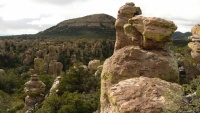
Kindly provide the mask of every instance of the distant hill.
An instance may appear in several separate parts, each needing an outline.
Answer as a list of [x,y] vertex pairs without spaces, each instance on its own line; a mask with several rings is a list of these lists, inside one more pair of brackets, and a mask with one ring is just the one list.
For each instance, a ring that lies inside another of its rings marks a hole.
[[115,39],[115,29],[114,24],[116,19],[113,17],[109,15],[105,14],[92,14],[94,15],[90,15],[78,18],[66,20],[59,23],[58,24],[43,31],[38,33],[37,35],[48,36],[59,36],[74,37],[93,38],[99,37],[102,38],[110,38]]
[[193,34],[191,32],[187,32],[183,33],[178,31],[176,32],[172,35],[173,40],[184,40],[189,39],[187,38]]

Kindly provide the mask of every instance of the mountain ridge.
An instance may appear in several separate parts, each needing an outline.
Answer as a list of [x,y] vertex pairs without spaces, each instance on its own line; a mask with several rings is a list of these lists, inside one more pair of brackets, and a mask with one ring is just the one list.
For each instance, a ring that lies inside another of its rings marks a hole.
[[47,29],[38,33],[37,35],[60,35],[70,37],[81,37],[90,38],[97,37],[106,38],[110,38],[114,39],[115,37],[115,26],[114,28],[115,20],[117,20],[113,17],[109,15],[105,14],[91,14],[93,15],[89,15],[82,17],[71,19],[65,20],[59,23],[58,24]]

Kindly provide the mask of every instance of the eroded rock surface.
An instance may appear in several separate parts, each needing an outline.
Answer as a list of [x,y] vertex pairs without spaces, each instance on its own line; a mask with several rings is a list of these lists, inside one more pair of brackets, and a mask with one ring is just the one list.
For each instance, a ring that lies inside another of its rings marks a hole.
[[200,36],[200,24],[198,24],[194,26],[191,30],[193,37],[195,35]]
[[[153,17],[147,17],[137,16],[128,20],[128,24],[124,25],[124,30],[127,35],[133,40],[135,40],[139,41],[139,44],[142,48],[147,49],[162,49],[165,45],[168,42],[172,40],[171,36],[177,28],[175,24],[171,21],[166,20],[161,18]],[[136,35],[137,34],[139,35]]]
[[149,77],[157,77],[167,81],[174,82],[178,82],[178,70],[177,61],[170,54],[165,51],[152,50],[147,51],[142,49],[137,46],[127,46],[123,48],[114,53],[113,55],[104,62],[102,74],[103,79],[108,80],[113,83],[116,83],[122,80],[134,77],[144,76]]
[[107,89],[105,97],[107,97],[100,101],[106,103],[102,105],[101,113],[152,113],[161,113],[164,107],[168,106],[169,107],[170,107],[172,102],[170,101],[174,101],[171,97],[171,95],[179,93],[181,94],[182,93],[181,86],[177,84],[173,83],[170,83],[160,79],[156,78],[150,78],[144,77],[140,76],[142,77],[137,77],[121,81],[118,83],[113,85],[109,88]]
[[188,43],[189,48],[192,50],[191,53],[192,59],[193,57],[196,63],[200,63],[200,24],[198,24],[194,26],[191,31],[192,31],[192,36],[189,37],[189,40],[190,38],[192,42]]
[[128,37],[124,32],[123,26],[128,23],[128,20],[133,17],[137,15],[143,14],[142,13],[142,12],[140,8],[141,7],[136,7],[134,3],[127,3],[121,7],[120,8],[118,11],[118,13],[117,18],[115,23],[116,33],[115,51],[124,47],[125,46],[130,45],[135,42],[131,41],[130,37],[129,39]]

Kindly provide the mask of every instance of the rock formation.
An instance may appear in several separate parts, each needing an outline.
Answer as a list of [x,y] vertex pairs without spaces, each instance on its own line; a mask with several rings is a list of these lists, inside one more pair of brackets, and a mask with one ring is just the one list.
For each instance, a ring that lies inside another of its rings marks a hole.
[[164,19],[153,17],[149,17],[135,16],[142,13],[139,7],[135,7],[134,3],[126,3],[125,5],[120,8],[118,12],[118,16],[115,24],[116,30],[116,36],[115,51],[129,45],[139,45],[145,49],[149,49],[162,48],[165,44],[167,42],[171,41],[171,37],[173,33],[177,28],[173,22],[172,21],[168,21]]
[[200,24],[195,25],[191,30],[193,36],[194,35],[200,36]]
[[190,47],[192,51],[191,52],[192,59],[193,57],[196,63],[200,63],[200,24],[198,24],[194,26],[191,31],[192,31],[192,36],[188,37],[190,38],[192,42],[188,43],[189,49]]
[[34,61],[34,69],[35,73],[40,74],[44,72],[44,60],[41,58],[35,58]]
[[107,95],[109,100],[109,105],[103,104],[101,105],[105,108],[102,113],[152,113],[160,113],[164,110],[162,109],[164,105],[169,107],[173,100],[174,101],[172,97],[170,97],[171,95],[180,93],[181,95],[181,86],[177,84],[167,82],[158,78],[152,78],[142,77],[143,76],[139,77],[128,79],[121,81],[118,83],[113,85],[108,89],[107,90]]
[[[105,61],[103,65],[103,69],[101,75],[101,113],[128,113],[126,112],[135,113],[135,112],[142,113],[160,113],[163,109],[167,108],[167,103],[170,98],[164,94],[174,93],[177,91],[181,91],[181,86],[168,82],[178,82],[179,71],[178,68],[177,61],[172,53],[164,48],[165,44],[171,40],[171,36],[176,29],[177,28],[173,22],[169,21],[160,18],[152,17],[148,17],[150,18],[140,16],[132,17],[142,12],[139,7],[135,7],[134,3],[127,3],[119,9],[118,13],[118,17],[115,24],[116,30],[116,36],[115,51],[113,55]],[[171,102],[172,107],[175,103]]]
[[[137,40],[139,43],[140,47],[144,48],[145,49],[162,49],[165,45],[165,43],[171,41],[172,39],[171,37],[173,33],[177,28],[173,22],[172,21],[168,21],[164,19],[153,17],[148,17],[136,16],[138,17],[134,17],[130,19],[129,18],[128,24],[125,24],[124,26],[124,30],[127,35],[133,40]],[[137,34],[139,35],[134,35]]]
[[63,64],[60,62],[56,62],[58,61],[54,60],[50,62],[49,65],[48,72],[49,74],[59,76],[61,73],[63,68]]
[[23,64],[27,65],[31,63],[33,59],[34,55],[33,57],[33,51],[32,50],[29,50],[25,51],[25,52],[23,56]]
[[120,8],[118,12],[117,19],[115,23],[116,33],[115,51],[124,47],[125,46],[130,45],[134,42],[130,40],[132,39],[128,38],[128,37],[124,32],[123,26],[126,24],[127,24],[128,20],[133,17],[137,15],[138,15],[142,14],[142,10],[141,12],[140,7],[135,7],[135,4],[133,3],[127,3],[121,7]]
[[97,70],[97,67],[100,66],[100,60],[91,60],[88,64],[88,69],[95,70]]
[[31,76],[31,80],[25,83],[25,87],[24,90],[27,95],[25,98],[25,105],[24,109],[26,113],[27,112],[35,109],[34,108],[34,107],[41,104],[44,99],[45,88],[45,84],[41,81],[39,79],[37,74],[35,74]]
[[50,92],[49,95],[56,94],[58,92],[58,88],[57,88],[61,80],[61,76],[57,76],[59,77],[55,77],[57,78],[55,79],[53,84],[49,92]]

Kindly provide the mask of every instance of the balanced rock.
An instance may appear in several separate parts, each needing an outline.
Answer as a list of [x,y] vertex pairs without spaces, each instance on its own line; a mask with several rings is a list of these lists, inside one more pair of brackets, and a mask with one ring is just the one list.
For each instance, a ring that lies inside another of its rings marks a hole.
[[172,40],[171,36],[177,28],[175,24],[171,21],[166,20],[161,18],[153,17],[147,17],[138,16],[130,18],[127,25],[126,23],[124,26],[124,30],[127,35],[132,39],[130,40],[137,40],[139,45],[143,48],[146,49],[159,49],[164,47],[166,43]]
[[25,112],[29,111],[34,107],[35,107],[36,104],[39,104],[37,105],[41,104],[44,99],[45,87],[46,85],[40,80],[39,79],[37,74],[35,74],[31,76],[31,80],[25,83],[25,87],[24,90],[27,95],[25,99],[25,109],[24,107]]
[[130,2],[131,3],[127,3],[121,7],[120,8],[118,11],[118,13],[117,18],[115,23],[116,33],[115,51],[124,47],[125,46],[129,45],[133,43],[124,32],[123,26],[128,23],[128,20],[133,17],[137,15],[143,14],[142,13],[142,12],[140,8],[141,7],[136,7],[134,3]]
[[124,80],[123,80],[118,83],[113,85],[110,87],[104,92],[107,95],[101,95],[105,97],[101,98],[101,103],[105,103],[101,105],[101,113],[161,113],[164,109],[166,110],[173,106],[178,106],[174,103],[173,102],[174,100],[171,95],[175,95],[181,97],[182,91],[182,90],[181,86],[175,83],[170,83],[165,81],[158,78],[153,78],[141,77],[143,76]]

